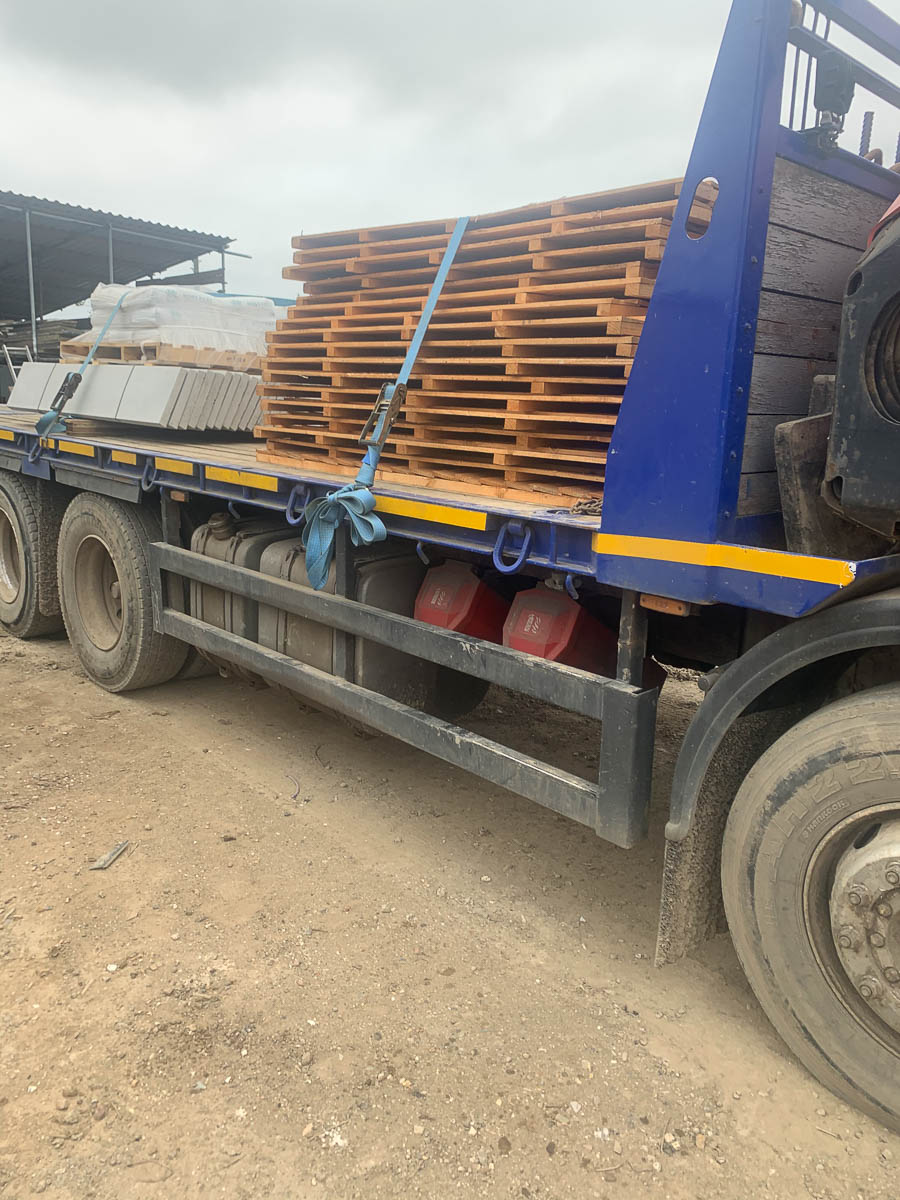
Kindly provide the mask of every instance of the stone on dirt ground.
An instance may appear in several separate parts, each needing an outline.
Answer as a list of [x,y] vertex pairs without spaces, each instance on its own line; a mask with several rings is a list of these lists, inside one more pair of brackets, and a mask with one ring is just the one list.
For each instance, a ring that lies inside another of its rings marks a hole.
[[[693,680],[673,680],[663,694],[652,838],[628,854],[598,841],[591,832],[395,742],[371,736],[283,696],[210,677],[122,697],[107,695],[86,681],[65,641],[0,642],[2,792],[0,796],[0,1197],[15,1200],[43,1193],[57,1200],[213,1195],[228,1197],[595,1197],[888,1199],[900,1195],[899,1140],[831,1097],[785,1051],[753,1000],[725,934],[679,965],[658,971],[652,963],[667,788],[680,736],[700,696]],[[540,754],[560,753],[570,770],[592,771],[597,737],[585,722],[494,691],[473,718],[474,728]],[[128,849],[104,872],[88,866],[126,839]]]

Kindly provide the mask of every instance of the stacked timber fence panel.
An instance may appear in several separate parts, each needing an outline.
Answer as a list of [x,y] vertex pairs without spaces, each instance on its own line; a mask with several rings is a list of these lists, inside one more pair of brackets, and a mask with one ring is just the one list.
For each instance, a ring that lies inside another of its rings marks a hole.
[[[542,495],[573,499],[601,495],[607,451],[680,190],[680,181],[673,180],[546,202],[472,218],[461,243],[413,371],[405,407],[381,456],[381,478],[447,490],[533,500]],[[304,282],[304,293],[269,338],[262,379],[261,459],[315,467],[340,475],[354,476],[362,455],[357,439],[382,385],[397,375],[455,222],[439,221],[295,237],[293,262],[284,277]],[[703,230],[710,217],[712,195],[697,196],[690,213],[691,232]]]

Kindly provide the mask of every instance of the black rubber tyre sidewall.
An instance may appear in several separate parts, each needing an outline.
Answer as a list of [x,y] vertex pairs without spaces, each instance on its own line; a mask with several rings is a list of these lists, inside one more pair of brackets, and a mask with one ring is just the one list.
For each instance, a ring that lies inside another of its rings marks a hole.
[[[145,510],[89,493],[81,493],[72,501],[63,518],[59,542],[58,573],[62,612],[69,637],[89,678],[108,691],[121,692],[161,683],[173,678],[183,664],[187,653],[186,645],[156,632],[153,627],[150,575],[147,547],[150,541],[162,537],[157,518]],[[111,650],[100,650],[85,631],[79,611],[74,585],[74,562],[78,547],[87,536],[100,536],[108,549],[120,581],[123,611],[121,637]]]
[[728,819],[723,847],[722,880],[726,912],[735,947],[753,990],[776,1029],[808,1069],[833,1092],[900,1132],[900,1054],[894,1055],[851,1016],[833,990],[812,949],[803,913],[802,885],[815,850],[825,833],[853,815],[880,804],[900,804],[900,685],[889,685],[831,704],[790,729],[755,764],[737,794]]
[[39,586],[40,558],[42,553],[55,554],[55,547],[41,547],[41,530],[37,497],[32,483],[0,470],[0,505],[14,527],[21,552],[20,568],[23,578],[16,598],[10,602],[0,601],[0,625],[14,636],[24,639],[60,631],[62,624],[60,617],[41,614]]

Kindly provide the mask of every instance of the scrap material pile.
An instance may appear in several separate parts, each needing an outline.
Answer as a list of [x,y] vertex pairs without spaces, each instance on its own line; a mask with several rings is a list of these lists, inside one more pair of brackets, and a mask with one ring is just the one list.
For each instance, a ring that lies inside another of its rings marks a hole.
[[[601,491],[607,451],[682,182],[675,180],[556,200],[477,217],[470,220],[414,368],[406,404],[381,457],[380,478],[443,489],[527,499],[540,492],[566,497],[597,496]],[[294,264],[283,271],[286,278],[305,281],[304,293],[268,338],[261,390],[263,418],[256,435],[267,439],[259,459],[318,467],[338,475],[354,476],[362,453],[356,442],[382,385],[396,377],[455,222],[437,221],[294,237]],[[713,194],[704,184],[690,208],[689,233],[700,233],[709,221]]]

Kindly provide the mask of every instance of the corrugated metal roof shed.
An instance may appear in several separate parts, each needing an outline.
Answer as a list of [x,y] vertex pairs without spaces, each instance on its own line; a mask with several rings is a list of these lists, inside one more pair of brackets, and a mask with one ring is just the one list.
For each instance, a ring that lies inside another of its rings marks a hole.
[[26,319],[31,315],[26,237],[29,223],[37,316],[86,299],[97,284],[111,280],[110,263],[112,258],[114,282],[129,283],[209,252],[224,252],[234,238],[175,227],[36,197],[0,190],[0,319]]

